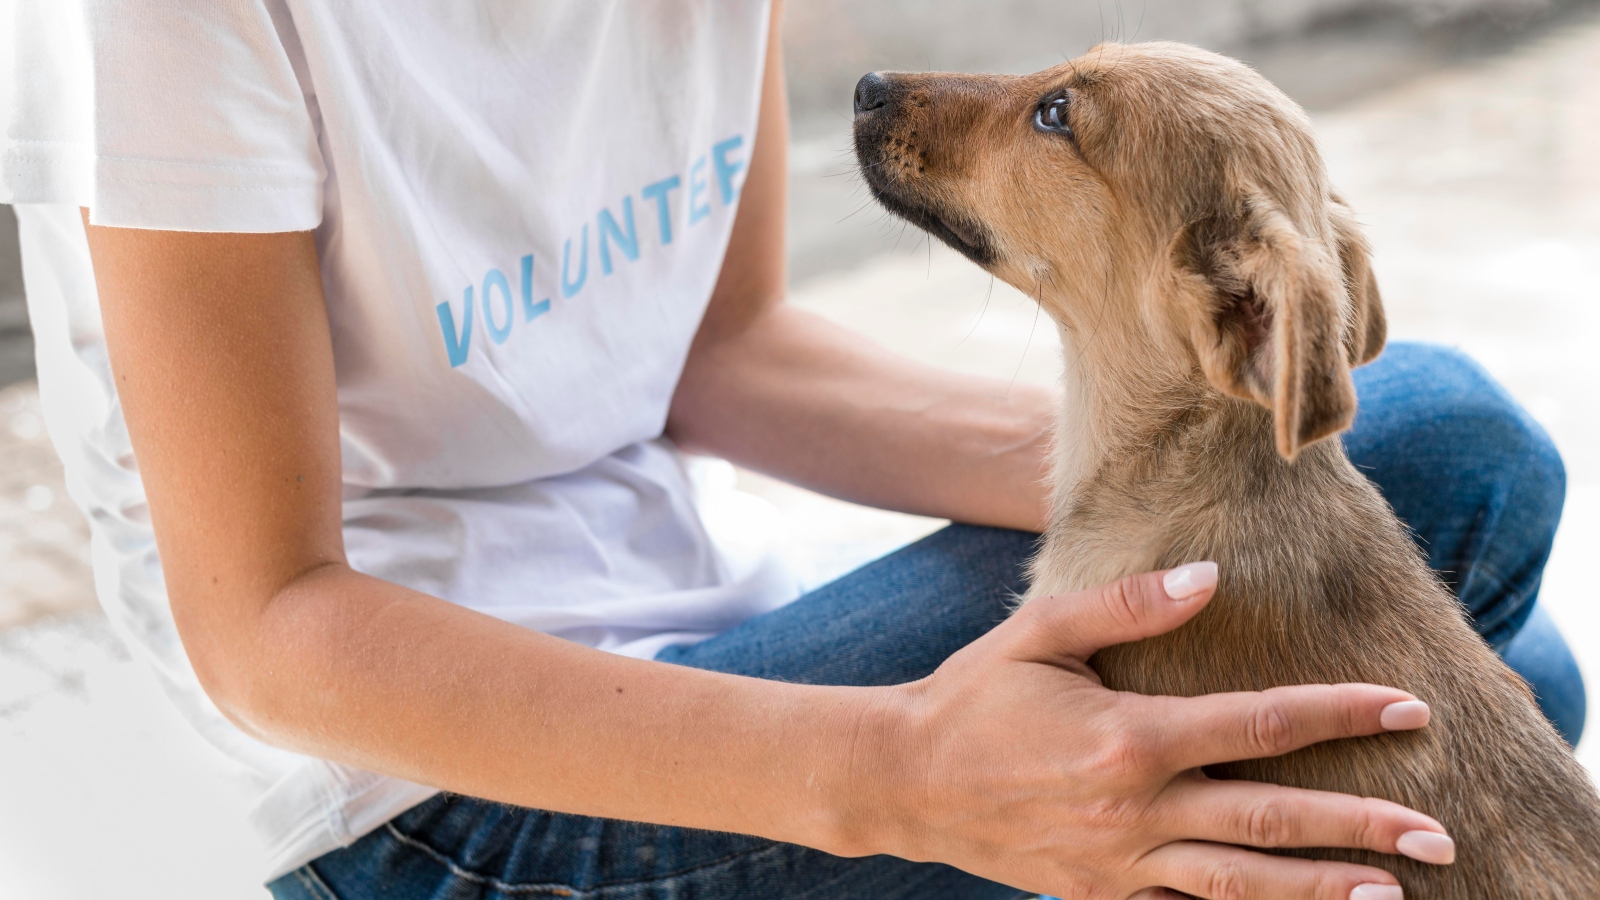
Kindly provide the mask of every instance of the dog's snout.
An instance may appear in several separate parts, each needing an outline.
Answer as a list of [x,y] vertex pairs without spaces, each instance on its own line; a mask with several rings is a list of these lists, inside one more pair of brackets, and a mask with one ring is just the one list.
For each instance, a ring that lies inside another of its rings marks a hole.
[[888,104],[889,92],[889,82],[878,72],[872,72],[863,76],[856,85],[854,96],[854,112],[859,114],[884,107]]

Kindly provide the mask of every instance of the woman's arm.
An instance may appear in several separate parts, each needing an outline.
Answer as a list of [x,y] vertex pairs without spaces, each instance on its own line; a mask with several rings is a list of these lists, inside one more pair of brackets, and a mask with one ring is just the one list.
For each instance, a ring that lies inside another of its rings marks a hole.
[[954,374],[895,355],[861,335],[785,303],[785,237],[788,133],[780,44],[770,44],[759,129],[749,174],[741,195],[738,223],[704,321],[693,346],[671,408],[667,433],[683,447],[716,455],[831,495],[887,509],[1035,531],[1043,530],[1047,509],[1047,449],[1057,398],[1054,392],[1036,386]]
[[350,570],[342,550],[339,445],[332,352],[313,242],[308,234],[242,235],[174,233],[88,227],[114,373],[149,500],[173,614],[202,684],[224,714],[268,742],[462,792],[543,808],[751,832],[835,846],[848,741],[871,707],[859,691],[779,684],[627,659],[540,634]]

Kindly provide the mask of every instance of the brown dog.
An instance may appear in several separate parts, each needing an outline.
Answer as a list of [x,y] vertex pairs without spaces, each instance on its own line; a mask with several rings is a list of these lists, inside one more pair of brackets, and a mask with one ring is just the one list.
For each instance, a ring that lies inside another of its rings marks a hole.
[[1066,401],[1058,425],[1053,522],[1035,566],[1031,597],[1070,592],[1134,573],[1206,559],[1220,563],[1221,585],[1206,611],[1172,635],[1103,650],[1092,662],[1110,687],[1150,694],[1187,695],[1305,683],[1370,682],[1407,689],[1432,706],[1434,724],[1423,730],[1324,744],[1277,758],[1218,767],[1211,775],[1387,798],[1438,818],[1458,843],[1458,862],[1438,867],[1364,851],[1294,852],[1385,867],[1419,900],[1600,899],[1600,797],[1521,681],[1469,627],[1457,602],[1435,578],[1387,504],[1329,437],[1350,426],[1356,406],[1350,369],[1379,354],[1386,325],[1364,242],[1349,211],[1330,188],[1308,119],[1292,101],[1241,63],[1180,44],[1103,45],[1079,60],[1026,77],[898,73],[866,76],[858,87],[855,142],[863,174],[878,200],[1037,300],[1055,318],[1067,350]]

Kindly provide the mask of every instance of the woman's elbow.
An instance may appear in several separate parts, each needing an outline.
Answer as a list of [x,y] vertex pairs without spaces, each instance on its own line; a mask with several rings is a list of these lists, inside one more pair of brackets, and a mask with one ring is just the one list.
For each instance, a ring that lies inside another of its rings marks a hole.
[[226,719],[252,737],[275,746],[292,746],[306,705],[300,698],[315,657],[326,650],[326,623],[317,623],[319,608],[326,608],[326,566],[319,566],[271,592],[206,591],[204,598],[177,591],[171,598],[176,627],[196,679],[209,700]]

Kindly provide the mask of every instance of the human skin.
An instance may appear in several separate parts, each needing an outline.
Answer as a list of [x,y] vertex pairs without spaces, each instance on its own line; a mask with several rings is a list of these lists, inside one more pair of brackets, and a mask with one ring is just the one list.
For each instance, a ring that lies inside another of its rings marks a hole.
[[[1342,846],[1393,852],[1405,832],[1444,832],[1435,820],[1386,802],[1204,778],[1203,764],[1286,752],[1319,741],[1426,725],[1426,709],[1402,691],[1369,685],[1309,686],[1194,698],[1147,697],[1105,690],[1085,661],[1099,648],[1175,629],[1209,601],[1215,570],[1201,565],[1169,596],[1159,572],[1074,595],[1037,600],[919,682],[884,688],[821,687],[771,682],[619,657],[538,633],[351,570],[343,553],[334,362],[312,235],[160,232],[87,226],[114,376],[146,490],[175,622],[203,687],[224,714],[248,733],[276,745],[505,804],[758,835],[852,857],[880,853],[944,862],[1021,888],[1077,898],[1163,897],[1162,887],[1227,900],[1350,897],[1358,885],[1395,885],[1380,869],[1267,856],[1241,847]],[[1038,529],[1044,519],[1047,434],[1056,399],[1050,392],[943,373],[893,356],[860,336],[783,304],[786,116],[775,34],[758,135],[727,259],[672,404],[667,431],[677,442],[850,500],[964,521]]]

